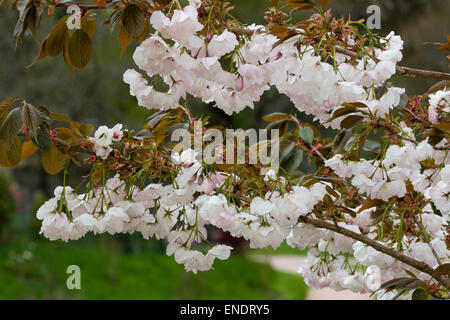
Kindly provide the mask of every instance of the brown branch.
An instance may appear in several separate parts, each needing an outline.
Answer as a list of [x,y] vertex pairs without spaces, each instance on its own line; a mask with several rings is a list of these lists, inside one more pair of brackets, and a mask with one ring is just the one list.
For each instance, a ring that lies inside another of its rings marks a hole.
[[[450,289],[450,281],[441,276],[437,277],[434,272],[434,269],[425,263],[414,259],[390,248],[383,245],[378,242],[367,237],[361,234],[356,233],[345,228],[343,228],[336,224],[334,224],[318,219],[303,216],[298,218],[298,222],[309,224],[317,228],[322,228],[330,230],[366,244],[377,250],[390,256],[397,260],[415,268],[416,269],[429,275],[440,282],[446,288]],[[236,193],[232,195],[242,202],[249,204],[251,203],[251,199]]]
[[65,7],[76,6],[84,10],[104,10],[108,7],[104,6],[96,5],[89,5],[77,4],[63,3],[59,3],[54,6],[56,7]]
[[415,69],[407,67],[398,66],[396,67],[397,73],[397,74],[407,76],[413,78],[437,78],[446,80],[450,80],[450,74],[448,73],[433,71],[423,70],[419,69]]
[[241,35],[248,35],[250,36],[260,31],[258,30],[252,30],[243,28],[235,27],[232,27],[228,28],[230,32],[232,32]]
[[[397,74],[413,78],[437,78],[441,79],[450,80],[450,73],[446,73],[442,72],[417,69],[406,67],[396,66],[396,72]],[[92,5],[71,4],[65,3],[59,3],[54,7],[68,7],[72,5],[76,5],[80,8],[84,10],[103,10],[108,8],[106,6]],[[251,35],[257,32],[261,32],[261,30],[252,30],[244,28],[236,27],[230,27],[229,30],[237,34],[244,35]],[[335,47],[336,52],[342,53],[351,57],[357,57],[356,53],[347,49],[339,47]]]
[[[433,71],[424,70],[411,68],[408,67],[396,66],[396,74],[402,75],[413,78],[438,78],[448,80],[450,80],[450,73],[448,73]],[[350,50],[340,47],[336,46],[335,48],[336,52],[355,58],[358,57],[356,53]],[[377,59],[373,59],[377,62]]]
[[[450,80],[450,73],[448,73],[433,71],[423,70],[400,66],[396,66],[396,74],[401,75],[408,77],[415,78],[437,78],[441,79]],[[262,32],[259,30],[251,30],[243,28],[235,27],[230,27],[229,30],[237,34],[244,35],[252,35],[256,32]],[[336,52],[355,58],[357,58],[357,54],[350,50],[340,47],[336,46],[335,48]],[[377,59],[374,58],[375,61],[378,62]]]
[[422,225],[417,219],[416,217],[413,217],[413,219],[416,224],[419,228],[423,236],[425,241],[431,250],[437,261],[439,265],[442,265],[442,262],[441,262],[439,257],[433,246],[432,246],[428,237],[425,230]]
[[401,253],[385,246],[367,237],[344,228],[342,228],[331,223],[318,219],[311,218],[303,216],[299,218],[298,222],[306,223],[314,226],[318,228],[322,228],[330,230],[366,244],[377,250],[390,256],[412,267],[429,275],[437,280],[444,286],[450,290],[450,281],[442,277],[436,277],[434,271],[430,266],[423,262],[416,260]]
[[[442,277],[436,277],[433,268],[423,262],[416,260],[401,253],[385,246],[376,241],[369,238],[361,234],[356,233],[345,228],[343,228],[336,224],[334,224],[318,219],[303,216],[298,218],[298,222],[309,224],[317,228],[322,228],[330,230],[366,244],[372,247],[376,250],[386,254],[392,257],[429,275],[437,280],[448,289],[450,289],[450,281]],[[242,202],[249,204],[251,203],[251,199],[234,192],[233,196]]]

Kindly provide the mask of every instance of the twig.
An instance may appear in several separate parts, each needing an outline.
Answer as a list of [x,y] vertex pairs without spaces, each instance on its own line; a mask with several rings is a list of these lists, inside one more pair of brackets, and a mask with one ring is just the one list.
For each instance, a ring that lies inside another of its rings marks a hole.
[[[450,73],[446,73],[442,72],[432,71],[410,68],[408,67],[396,66],[396,72],[397,74],[413,78],[437,78],[441,79],[450,80]],[[262,29],[257,30],[253,30],[237,27],[230,27],[229,30],[237,34],[244,35],[251,35],[257,32],[262,32]],[[77,6],[84,10],[96,10],[94,9],[103,10],[108,8],[106,6],[94,5],[85,5],[77,4]],[[335,48],[337,52],[353,57],[357,56],[355,52],[336,46]],[[63,3],[59,3],[54,7],[68,7],[74,4]]]
[[360,234],[351,231],[347,229],[343,228],[322,220],[306,217],[299,217],[299,222],[306,223],[314,226],[318,228],[322,228],[330,230],[351,238],[357,240],[370,246],[377,250],[390,256],[397,260],[402,262],[419,270],[431,276],[435,279],[439,281],[442,285],[449,289],[450,289],[450,281],[442,277],[436,277],[433,269],[427,264],[423,262],[416,260],[390,248],[386,247],[378,242]]
[[[366,244],[370,246],[376,250],[386,254],[416,269],[429,275],[440,282],[444,286],[450,290],[450,281],[442,277],[436,277],[433,268],[423,262],[414,259],[399,252],[385,246],[376,241],[369,238],[361,234],[356,233],[340,226],[318,219],[303,216],[298,218],[298,222],[309,224],[317,228],[322,228],[330,230]],[[235,193],[233,196],[245,203],[250,204],[252,200],[248,198]]]
[[[396,74],[402,75],[413,78],[438,78],[448,80],[450,80],[450,73],[448,73],[433,71],[424,70],[411,68],[408,67],[396,66]],[[335,48],[336,52],[355,58],[358,57],[356,53],[350,50],[337,46]],[[373,59],[377,62],[377,59]]]
[[89,10],[103,10],[107,8],[106,6],[96,5],[89,5],[77,4],[63,3],[59,3],[54,6],[56,7],[65,7],[76,6],[80,8],[80,9]]
[[[413,78],[437,78],[441,79],[450,80],[450,73],[448,73],[433,71],[424,70],[411,68],[408,67],[396,66],[396,72],[397,74]],[[228,29],[236,34],[247,35],[253,35],[254,33],[261,32],[261,30],[251,30],[243,28],[232,27]],[[358,57],[356,53],[350,50],[337,46],[335,48],[336,52],[355,58]],[[373,59],[377,62],[377,59]]]
[[425,241],[430,248],[437,261],[439,265],[442,265],[442,262],[441,262],[439,257],[433,246],[432,246],[428,237],[422,225],[417,219],[414,215],[413,219],[416,224],[419,228],[423,236]]

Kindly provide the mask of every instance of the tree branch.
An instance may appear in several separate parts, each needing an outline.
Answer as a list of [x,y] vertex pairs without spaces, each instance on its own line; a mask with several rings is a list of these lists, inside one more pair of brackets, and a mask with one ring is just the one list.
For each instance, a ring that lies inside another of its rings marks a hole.
[[[388,255],[399,261],[400,261],[416,269],[429,275],[441,283],[446,288],[450,289],[450,281],[442,276],[437,277],[435,274],[434,269],[425,263],[414,259],[390,248],[383,245],[378,242],[367,237],[361,234],[356,233],[347,229],[343,228],[336,224],[334,224],[318,219],[303,216],[298,218],[298,222],[309,224],[317,228],[322,228],[330,230],[366,244],[378,251]],[[251,203],[251,199],[234,192],[233,196],[243,202],[249,204]]]
[[416,224],[419,228],[424,238],[424,239],[431,250],[437,261],[439,265],[442,265],[442,262],[441,262],[439,257],[433,246],[432,246],[428,237],[425,230],[422,225],[417,219],[414,215],[413,219]]
[[[433,71],[424,70],[411,68],[408,67],[396,66],[396,74],[402,75],[413,78],[438,78],[448,80],[450,80],[450,73],[448,73]],[[355,58],[357,57],[357,54],[354,52],[344,48],[336,46],[335,48],[336,52]],[[377,62],[377,59],[373,59]]]
[[56,7],[65,7],[76,6],[84,10],[104,10],[108,7],[104,6],[98,5],[89,5],[64,3],[59,3],[54,6]]
[[[396,74],[401,75],[408,77],[415,78],[437,78],[446,80],[450,80],[450,73],[448,73],[433,71],[424,70],[411,68],[408,67],[396,66]],[[259,30],[251,30],[243,28],[236,27],[232,27],[228,29],[236,34],[245,35],[252,35],[256,32],[262,32]],[[336,52],[355,58],[357,58],[357,54],[350,50],[340,47],[336,46],[335,48]]]
[[[416,78],[435,78],[447,80],[450,80],[450,73],[447,73],[435,71],[431,71],[412,68],[399,66],[396,66],[396,73],[407,77]],[[237,27],[230,27],[229,30],[234,33],[242,35],[251,35],[257,32],[261,32],[261,30],[253,30]],[[94,9],[102,10],[106,9],[106,6],[92,5],[85,5],[77,4],[77,6],[84,10],[96,10]],[[339,47],[335,47],[336,52],[347,55],[351,57],[357,57],[356,53],[352,51]],[[67,7],[75,4],[62,3],[58,3],[55,7]]]
[[442,277],[436,277],[434,271],[430,266],[423,262],[416,260],[390,248],[384,246],[376,241],[362,235],[328,222],[318,219],[311,218],[303,216],[299,218],[298,222],[306,223],[314,226],[318,228],[322,228],[330,230],[366,244],[381,252],[386,254],[416,269],[429,275],[440,282],[444,286],[450,290],[450,281]]

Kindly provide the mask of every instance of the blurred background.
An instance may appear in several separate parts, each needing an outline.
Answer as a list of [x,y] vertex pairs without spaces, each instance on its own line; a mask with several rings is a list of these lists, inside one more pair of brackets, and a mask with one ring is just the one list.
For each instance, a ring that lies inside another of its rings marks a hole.
[[[98,299],[305,299],[309,292],[299,275],[276,269],[259,257],[279,255],[288,256],[305,254],[284,245],[278,250],[247,250],[247,244],[240,240],[231,239],[224,234],[216,235],[223,241],[233,242],[237,247],[229,260],[216,262],[214,270],[197,275],[187,273],[169,257],[164,256],[165,244],[155,240],[147,241],[138,236],[91,236],[74,243],[50,242],[39,236],[40,225],[35,216],[36,209],[51,196],[54,188],[62,182],[61,176],[48,176],[40,166],[38,155],[34,155],[13,170],[0,169],[0,299],[66,299],[75,298]],[[124,70],[133,67],[132,55],[136,44],[131,45],[121,59],[116,29],[112,31],[100,25],[104,17],[97,16],[98,28],[94,40],[93,58],[87,68],[73,72],[67,68],[62,58],[45,58],[30,68],[24,67],[32,62],[39,50],[39,43],[29,36],[16,46],[12,33],[19,14],[4,6],[0,8],[0,53],[0,100],[9,97],[21,97],[35,105],[43,105],[56,112],[68,115],[71,119],[87,123],[113,125],[118,122],[126,124],[129,129],[140,129],[151,112],[138,106],[134,97],[130,97],[128,86],[121,81]],[[366,8],[374,3],[380,6],[382,20],[380,34],[386,34],[392,30],[401,35],[405,43],[403,66],[448,71],[448,63],[445,59],[446,53],[423,42],[445,42],[450,29],[450,1],[430,0],[333,0],[330,5],[335,16],[344,15],[354,19],[367,18]],[[297,112],[287,97],[281,96],[274,89],[265,94],[254,110],[246,110],[238,115],[229,116],[194,99],[189,99],[189,105],[195,115],[209,115],[211,122],[235,128],[263,128],[266,124],[261,119],[263,115],[275,112]],[[267,0],[235,0],[235,16],[243,22],[264,24],[264,12],[268,6]],[[431,79],[419,80],[393,77],[393,85],[406,87],[409,96],[424,92],[437,81]],[[70,291],[66,286],[66,267],[74,264],[80,266],[82,274],[82,289]],[[44,18],[37,40],[44,39],[57,19],[65,13],[61,8],[53,18]],[[68,183],[75,186],[85,172],[74,167]],[[304,121],[311,121],[305,114],[297,114]],[[333,132],[322,131],[326,135],[333,136]]]

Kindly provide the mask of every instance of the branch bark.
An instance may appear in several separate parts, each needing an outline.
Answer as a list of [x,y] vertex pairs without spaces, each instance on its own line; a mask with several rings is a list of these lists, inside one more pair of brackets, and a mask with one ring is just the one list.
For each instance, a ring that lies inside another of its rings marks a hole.
[[366,244],[377,250],[390,256],[416,269],[429,275],[433,278],[437,280],[444,286],[448,289],[450,289],[450,281],[441,276],[442,277],[436,277],[433,269],[427,264],[423,262],[416,260],[401,253],[385,246],[367,237],[344,228],[342,228],[337,225],[318,219],[303,216],[299,218],[299,222],[306,223],[318,228],[322,228],[330,230]]
[[[397,74],[413,78],[437,78],[446,80],[450,80],[450,73],[448,73],[433,71],[424,70],[411,68],[408,67],[396,66],[396,72]],[[358,57],[356,53],[350,50],[340,47],[336,46],[335,48],[336,52],[355,58]],[[379,61],[374,60],[377,62]]]
[[[407,77],[416,78],[435,78],[447,80],[450,80],[450,73],[417,69],[408,67],[396,66],[396,73]],[[230,27],[229,30],[237,34],[244,35],[251,35],[257,32],[262,32],[259,30],[252,30],[243,28],[235,27]],[[78,4],[77,6],[84,10],[105,10],[107,6],[91,5],[84,5]],[[342,48],[336,46],[336,52],[342,53],[351,57],[356,57],[356,53],[352,51]],[[55,7],[67,7],[71,5],[66,3],[58,3]]]
[[442,265],[442,262],[441,262],[439,257],[433,246],[432,246],[424,228],[421,223],[421,222],[417,221],[419,220],[415,217],[413,217],[413,219],[416,224],[419,228],[424,238],[424,239],[431,250],[437,261],[439,265]]
[[93,5],[75,4],[63,3],[59,3],[54,6],[56,7],[63,7],[76,6],[84,10],[105,10],[106,8],[106,6],[97,5]]
[[[435,71],[431,71],[412,68],[400,66],[396,66],[396,74],[404,76],[414,78],[435,78],[447,80],[450,80],[450,73],[447,73]],[[228,29],[236,34],[245,35],[251,35],[257,32],[261,32],[258,30],[251,30],[243,28],[232,27]],[[356,53],[350,50],[340,47],[336,46],[335,48],[336,52],[355,58],[358,57]]]
[[[317,228],[327,229],[348,237],[366,244],[378,251],[386,254],[416,269],[429,275],[441,283],[445,288],[450,289],[450,280],[442,276],[436,276],[433,268],[423,262],[416,260],[382,244],[365,236],[341,227],[338,225],[322,220],[303,216],[298,218],[298,222],[309,224]],[[236,193],[233,196],[243,202],[249,204],[251,203],[251,199]]]

